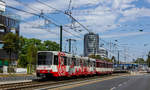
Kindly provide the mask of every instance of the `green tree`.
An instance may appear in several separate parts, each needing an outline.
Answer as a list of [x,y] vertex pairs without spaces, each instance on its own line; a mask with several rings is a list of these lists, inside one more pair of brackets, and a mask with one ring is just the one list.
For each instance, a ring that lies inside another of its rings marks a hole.
[[27,61],[27,55],[23,54],[20,54],[19,56],[18,63],[18,67],[23,67],[23,68],[27,67],[28,62]]
[[10,63],[11,61],[11,59],[12,53],[17,54],[19,53],[20,45],[19,47],[20,44],[19,43],[20,39],[18,35],[17,34],[9,33],[7,34],[3,37],[4,45],[3,47],[4,49],[9,55]]
[[141,64],[145,64],[146,63],[143,58],[137,58],[134,63]]
[[87,56],[90,58],[98,59],[102,59],[100,55],[92,55],[94,54]]
[[27,52],[27,60],[29,64],[34,64],[35,66],[36,62],[37,49],[35,45],[32,44],[28,47]]
[[27,52],[27,59],[29,67],[29,73],[32,73],[32,65],[36,65],[36,59],[37,53],[37,49],[35,45],[32,44],[28,47]]
[[116,60],[115,56],[112,56],[111,60],[110,61],[115,63],[113,64],[118,64],[120,63]]
[[59,49],[59,44],[58,44],[55,42],[54,42],[47,40],[48,41],[44,41],[44,44],[48,51],[58,51]]
[[[20,50],[19,60],[18,60],[18,63],[19,65],[18,66],[20,66],[20,67],[26,67],[27,66],[27,64],[34,64],[35,65],[35,62],[36,62],[35,60],[36,60],[36,58],[30,58],[30,57],[33,57],[33,55],[35,55],[35,54],[32,54],[32,51],[33,51],[33,53],[36,53],[33,50],[36,50],[36,51],[58,51],[59,50],[59,44],[57,44],[56,42],[53,42],[48,40],[43,42],[40,40],[39,39],[31,38],[30,40],[29,38],[23,38],[23,40],[22,40],[23,42],[22,42],[22,46]],[[29,55],[29,54],[32,54],[32,56]],[[30,62],[30,60],[33,62]],[[34,48],[35,48],[35,49]],[[35,56],[34,56],[35,57]]]
[[108,58],[104,58],[104,60],[109,62],[113,62],[113,60]]

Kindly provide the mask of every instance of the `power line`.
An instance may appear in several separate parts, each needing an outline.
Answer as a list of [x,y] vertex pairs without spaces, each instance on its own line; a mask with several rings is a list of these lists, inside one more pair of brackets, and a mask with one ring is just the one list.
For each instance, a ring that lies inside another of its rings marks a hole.
[[54,9],[59,12],[64,13],[62,10],[59,10],[49,5],[38,0],[34,0],[37,1],[39,3],[44,5],[50,8]]
[[[60,27],[60,25],[58,25],[50,20],[49,21],[48,17],[42,15],[42,16],[38,14],[30,12],[20,9],[7,5],[6,6],[6,7],[19,11],[23,12],[36,16],[41,17],[46,20],[47,20],[53,24],[58,27]],[[63,28],[64,31],[72,35],[73,35],[78,38],[82,39],[82,38],[64,29]]]
[[[22,2],[18,0],[13,0],[25,6],[27,6],[34,11],[38,11],[38,12],[40,11],[33,8],[29,5]],[[57,22],[59,21],[57,21],[52,18],[48,17],[49,18],[54,21]],[[43,13],[41,9],[40,12],[41,10],[41,15]]]
[[38,2],[50,8],[55,9],[55,10],[60,12],[64,14],[69,16],[69,17],[75,21],[86,30],[89,32],[92,32],[82,24],[77,20],[69,14],[65,12],[64,12],[61,10],[59,10],[49,5],[38,0],[35,0]]
[[18,0],[13,0],[25,6],[27,6],[31,9],[35,11],[40,11],[38,10],[37,10],[29,6],[29,5],[22,2]]

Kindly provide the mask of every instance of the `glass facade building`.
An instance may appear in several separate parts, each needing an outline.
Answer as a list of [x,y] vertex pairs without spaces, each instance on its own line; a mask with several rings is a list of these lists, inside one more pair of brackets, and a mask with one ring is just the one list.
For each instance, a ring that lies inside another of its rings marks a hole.
[[97,54],[97,53],[99,49],[99,35],[91,32],[89,33],[84,35],[84,56],[88,56],[92,54]]

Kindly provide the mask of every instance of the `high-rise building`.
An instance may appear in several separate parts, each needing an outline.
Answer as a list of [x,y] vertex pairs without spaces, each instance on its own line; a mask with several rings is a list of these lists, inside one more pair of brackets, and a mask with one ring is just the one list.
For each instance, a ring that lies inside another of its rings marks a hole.
[[92,54],[97,54],[97,53],[99,49],[99,35],[92,32],[85,34],[84,37],[84,56],[88,56]]
[[99,55],[103,58],[108,58],[108,52],[105,48],[101,47],[100,47],[98,51],[97,55]]

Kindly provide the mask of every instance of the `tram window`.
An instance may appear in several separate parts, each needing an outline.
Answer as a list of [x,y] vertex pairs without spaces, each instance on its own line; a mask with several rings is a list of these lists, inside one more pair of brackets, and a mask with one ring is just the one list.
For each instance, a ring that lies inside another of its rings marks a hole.
[[93,68],[94,64],[91,60],[91,65]]
[[74,66],[76,66],[76,58],[72,58],[72,62],[74,63]]
[[85,60],[83,60],[83,66],[85,66]]
[[80,58],[80,66],[84,65],[83,64],[83,62]]
[[89,61],[87,61],[87,68],[89,65]]
[[53,53],[45,52],[42,52],[38,53],[38,63],[37,61],[38,65],[51,65],[52,63],[52,58],[53,60],[52,56],[53,58]]
[[107,63],[105,63],[105,68],[107,68]]
[[111,64],[111,68],[113,68],[113,64]]
[[91,68],[92,66],[92,62],[90,60],[89,65]]
[[85,66],[88,66],[88,61],[85,61]]
[[70,58],[68,58],[67,65],[70,65]]
[[54,65],[58,65],[58,56],[56,54],[54,57]]
[[94,66],[95,67],[96,66],[96,62],[94,61],[93,60]]
[[101,68],[105,67],[104,66],[102,62],[101,64]]
[[79,59],[76,60],[77,66],[79,66]]
[[63,57],[64,59],[64,65],[67,65],[67,57]]
[[83,66],[86,66],[85,61],[84,59],[83,64]]
[[79,66],[79,59],[76,60],[76,65]]
[[86,61],[84,61],[84,66],[86,66]]
[[104,68],[105,66],[104,65],[106,64],[102,63],[102,67]]
[[102,67],[102,63],[101,62],[99,67]]
[[98,61],[96,64],[96,67],[98,67]]
[[76,60],[75,63],[76,61],[76,66],[78,66],[78,59],[76,59]]
[[80,66],[80,58],[78,61],[78,66]]
[[104,65],[103,67],[106,68],[106,64],[104,62],[103,66]]

